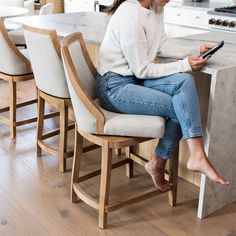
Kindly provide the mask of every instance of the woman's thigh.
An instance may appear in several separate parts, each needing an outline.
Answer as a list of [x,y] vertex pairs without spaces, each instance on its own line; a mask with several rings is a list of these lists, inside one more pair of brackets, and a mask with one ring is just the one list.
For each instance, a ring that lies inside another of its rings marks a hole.
[[[140,85],[134,82],[134,80],[129,83],[124,82],[116,83],[117,82],[113,79],[109,80],[108,79],[106,84],[105,81],[102,81],[103,85],[99,85],[106,88],[102,89],[100,87],[101,93],[102,100],[101,105],[106,109],[122,113],[133,114],[152,115],[156,115],[171,118],[176,118],[175,112],[172,103],[172,96],[164,92],[160,91]],[[110,103],[110,107],[106,105]]]
[[178,90],[182,85],[186,83],[191,84],[191,87],[195,88],[193,76],[191,74],[185,73],[179,73],[156,79],[147,79],[143,81],[143,85],[146,87],[151,88],[156,90],[161,91],[168,94],[173,96]]

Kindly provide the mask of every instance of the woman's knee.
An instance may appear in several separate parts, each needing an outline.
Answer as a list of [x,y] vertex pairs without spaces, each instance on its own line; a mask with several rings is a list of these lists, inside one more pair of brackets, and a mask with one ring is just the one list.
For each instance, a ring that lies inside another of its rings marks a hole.
[[179,73],[178,78],[178,83],[177,90],[182,89],[186,88],[185,87],[189,89],[190,88],[195,89],[195,83],[194,79],[192,75],[188,73]]
[[190,83],[194,82],[194,79],[192,75],[188,73],[180,73],[178,74],[179,80],[179,82],[182,83]]

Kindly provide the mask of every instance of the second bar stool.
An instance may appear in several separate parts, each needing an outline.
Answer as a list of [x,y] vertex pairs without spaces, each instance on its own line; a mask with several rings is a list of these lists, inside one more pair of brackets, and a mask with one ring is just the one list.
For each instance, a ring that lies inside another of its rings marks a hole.
[[[73,156],[73,151],[69,152],[67,150],[67,140],[68,130],[73,129],[75,124],[68,124],[69,117],[68,116],[68,111],[71,104],[70,96],[68,90],[60,52],[60,44],[55,30],[47,30],[24,26],[24,33],[28,51],[38,91],[38,117],[37,140],[37,156],[41,156],[42,150],[53,155],[59,157],[59,168],[60,172],[66,172],[66,158]],[[43,133],[44,124],[45,102],[53,106],[56,106],[59,111],[50,116],[53,117],[59,114],[60,120],[60,128],[47,133]],[[59,134],[59,148],[56,149],[46,144],[44,140]]]

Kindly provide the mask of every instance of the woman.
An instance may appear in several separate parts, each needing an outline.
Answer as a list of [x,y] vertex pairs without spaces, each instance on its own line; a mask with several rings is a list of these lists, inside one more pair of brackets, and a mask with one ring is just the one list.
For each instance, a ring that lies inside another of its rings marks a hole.
[[[112,15],[99,53],[98,71],[100,75],[97,80],[97,85],[100,103],[105,109],[116,112],[123,113],[162,116],[166,118],[166,124],[164,137],[160,140],[153,157],[145,166],[146,171],[149,173],[156,187],[163,191],[169,190],[173,185],[165,181],[164,176],[164,170],[166,161],[172,157],[173,153],[181,138],[186,139],[190,152],[190,156],[187,164],[187,168],[193,171],[197,171],[204,174],[213,181],[227,186],[229,183],[218,175],[216,171],[209,161],[204,151],[203,140],[203,134],[201,122],[199,104],[193,77],[186,72],[201,69],[207,60],[195,55],[199,55],[209,49],[212,45],[203,45],[199,48],[178,47],[170,44],[165,35],[163,19],[163,8],[169,0],[116,0],[110,11]],[[175,62],[163,64],[155,63],[155,58],[158,53],[164,55],[173,57],[173,54],[186,58]]]

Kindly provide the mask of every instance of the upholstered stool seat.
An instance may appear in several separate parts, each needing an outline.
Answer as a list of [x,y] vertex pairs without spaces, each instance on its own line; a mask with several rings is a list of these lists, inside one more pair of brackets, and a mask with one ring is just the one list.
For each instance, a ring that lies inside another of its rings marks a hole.
[[[126,114],[117,113],[106,110],[99,106],[99,103],[97,98],[95,101],[98,105],[100,109],[103,113],[105,117],[104,132],[104,134],[109,135],[127,136],[138,137],[147,137],[158,138],[163,137],[165,129],[165,120],[163,117],[155,116],[138,115]],[[91,133],[96,133],[96,127],[97,126],[93,125],[91,126],[95,128],[94,131],[90,130]],[[89,132],[88,129],[87,132]]]

